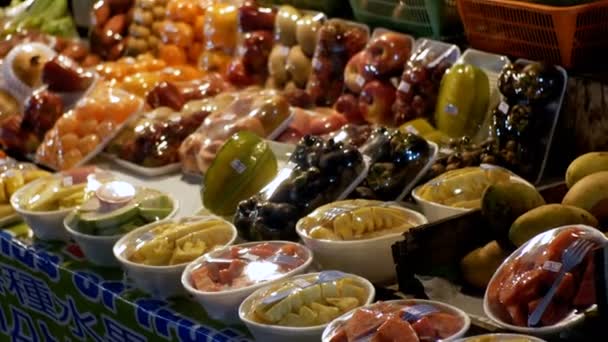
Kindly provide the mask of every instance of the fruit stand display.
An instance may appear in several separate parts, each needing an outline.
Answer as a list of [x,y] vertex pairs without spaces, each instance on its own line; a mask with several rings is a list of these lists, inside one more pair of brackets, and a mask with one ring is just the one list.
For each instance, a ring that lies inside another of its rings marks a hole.
[[[505,341],[582,340],[598,331],[607,309],[606,285],[608,158],[604,150],[602,115],[585,115],[587,108],[603,115],[603,97],[589,101],[590,84],[575,81],[562,66],[508,56],[527,57],[523,49],[485,51],[431,39],[460,34],[457,6],[471,44],[482,48],[468,4],[476,1],[351,1],[356,19],[387,24],[395,31],[336,17],[337,2],[226,0],[98,0],[82,16],[92,18],[86,38],[77,37],[71,12],[83,9],[66,1],[15,0],[0,15],[0,294],[0,334],[16,340],[175,341]],[[606,1],[564,8],[555,12],[602,7]],[[549,5],[512,4],[509,0],[496,0],[508,7],[553,8]],[[477,335],[499,331],[518,334]],[[591,125],[593,137],[582,137]],[[553,59],[570,68],[571,62]]]

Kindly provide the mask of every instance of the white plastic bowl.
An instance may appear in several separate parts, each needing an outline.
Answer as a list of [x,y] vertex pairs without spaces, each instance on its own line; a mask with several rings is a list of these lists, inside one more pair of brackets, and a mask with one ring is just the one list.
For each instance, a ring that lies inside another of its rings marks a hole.
[[[472,210],[468,208],[461,208],[449,206],[434,202],[421,198],[418,194],[420,190],[424,185],[424,184],[415,188],[412,192],[412,196],[417,204],[421,207],[421,211],[431,223],[447,218],[457,216]],[[527,181],[514,174],[510,177],[512,181],[522,183],[534,188],[534,186]],[[502,168],[498,166],[487,164],[483,164],[479,167],[488,168]]]
[[[368,239],[345,241],[322,240],[310,237],[301,227],[301,220],[296,225],[296,231],[306,245],[313,251],[316,262],[319,263],[322,269],[333,269],[342,271],[348,273],[356,274],[369,280],[374,283],[383,283],[391,281],[395,278],[396,274],[392,252],[392,245],[397,242],[403,240],[403,232],[397,232],[381,236]],[[422,225],[428,223],[427,218],[417,212],[407,208],[396,206],[395,207],[403,211],[408,215],[413,217],[418,221],[418,225]]]
[[179,295],[185,294],[185,290],[180,281],[183,272],[189,263],[183,263],[178,265],[164,266],[152,266],[136,263],[128,260],[128,256],[133,252],[135,241],[157,226],[169,222],[189,222],[210,219],[224,220],[231,230],[231,235],[224,247],[233,244],[237,237],[237,231],[233,224],[219,217],[213,216],[194,216],[177,219],[164,220],[149,224],[140,228],[134,230],[121,238],[113,247],[113,253],[128,277],[132,279],[137,287],[157,298],[167,298]]
[[547,342],[539,338],[528,335],[516,334],[509,334],[499,333],[497,334],[487,334],[469,337],[467,338],[459,339],[454,342],[472,342],[479,338],[492,338],[491,342],[507,342],[520,341],[525,338],[531,342]]
[[[68,222],[74,210],[71,214],[66,216],[63,223],[66,230],[79,246],[87,259],[94,264],[103,267],[115,267],[120,265],[113,253],[113,246],[126,234],[121,234],[110,236],[101,236],[86,234],[82,233],[71,228],[68,223]],[[164,194],[168,196],[172,203],[173,209],[170,213],[164,220],[174,217],[179,209],[179,203],[174,197],[169,194]]]
[[[298,246],[307,254],[305,263],[273,280],[260,282],[260,283],[240,288],[216,292],[210,292],[198,290],[192,286],[191,275],[192,271],[199,267],[209,257],[216,257],[220,254],[226,249],[217,250],[204,255],[188,265],[182,275],[181,281],[184,287],[200,305],[202,305],[209,316],[214,319],[225,322],[235,323],[239,321],[238,307],[243,301],[247,297],[257,290],[269,284],[306,272],[310,266],[313,260],[312,253],[307,247],[293,242],[283,241],[269,241],[265,242],[253,242],[235,245],[239,247],[249,247],[264,243],[274,243],[293,244]],[[226,247],[231,248],[232,246]]]
[[[440,340],[443,342],[455,341],[465,335],[469,328],[471,322],[469,316],[463,311],[453,306],[443,303],[431,300],[413,299],[404,299],[402,300],[397,300],[385,301],[385,303],[391,303],[407,305],[408,304],[426,304],[431,305],[441,310],[441,311],[454,314],[460,317],[464,323],[462,328],[455,334],[445,339]],[[337,318],[328,325],[324,331],[322,337],[322,342],[329,342],[332,336],[330,335],[335,329],[339,325],[351,318],[354,313],[357,309],[354,309]]]
[[[249,296],[239,307],[239,317],[245,324],[254,337],[256,341],[271,342],[300,342],[319,341],[325,329],[329,323],[321,325],[309,327],[288,327],[259,323],[252,320],[247,317],[246,313],[250,311],[254,300],[267,290],[267,287],[272,285],[268,285],[263,288],[259,289]],[[356,279],[359,283],[365,287],[368,292],[368,297],[364,305],[368,305],[374,300],[375,294],[375,289],[371,283],[366,279],[355,275],[349,274],[348,276]],[[297,279],[310,277],[312,275],[317,275],[320,273],[310,273],[290,278],[291,279]]]
[[27,190],[33,186],[47,179],[45,176],[32,182],[24,186],[15,192],[11,197],[10,202],[15,211],[22,217],[25,222],[32,230],[35,236],[41,240],[60,241],[68,241],[70,237],[64,226],[63,222],[65,218],[74,208],[69,208],[51,211],[33,211],[24,209],[20,205],[20,199]]
[[556,228],[539,234],[521,246],[506,259],[496,271],[490,281],[488,288],[485,293],[483,304],[485,314],[498,325],[506,329],[519,333],[537,336],[551,336],[556,335],[563,331],[573,328],[584,320],[585,314],[581,312],[577,313],[573,312],[562,320],[554,325],[539,327],[524,327],[511,324],[505,322],[496,315],[492,309],[489,302],[489,286],[494,283],[495,279],[505,267],[518,258],[547,243],[564,230],[572,228],[579,228],[587,232],[592,239],[600,243],[608,243],[608,238],[601,232],[597,229],[589,226],[581,225],[576,225],[569,225]]

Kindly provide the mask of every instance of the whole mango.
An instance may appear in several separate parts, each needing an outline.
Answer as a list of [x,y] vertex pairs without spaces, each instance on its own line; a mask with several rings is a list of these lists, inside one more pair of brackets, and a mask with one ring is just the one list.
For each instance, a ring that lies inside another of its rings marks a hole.
[[590,175],[583,178],[574,184],[563,199],[562,204],[574,206],[585,210],[592,214],[601,222],[608,220],[608,171],[601,171]]
[[598,226],[598,220],[591,214],[585,210],[574,206],[562,204],[548,204],[536,208],[529,211],[517,218],[511,226],[509,233],[509,239],[515,246],[519,247],[535,236],[551,229],[565,225],[580,224],[596,227]]
[[572,188],[578,181],[591,174],[603,171],[608,171],[608,152],[591,152],[580,156],[573,161],[568,167],[565,178],[567,187]]

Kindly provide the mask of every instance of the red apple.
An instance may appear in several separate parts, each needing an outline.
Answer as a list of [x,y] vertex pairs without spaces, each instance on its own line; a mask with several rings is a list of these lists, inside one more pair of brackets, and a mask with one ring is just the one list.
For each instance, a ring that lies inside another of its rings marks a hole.
[[361,124],[365,123],[365,121],[361,114],[359,108],[358,99],[354,95],[350,94],[344,94],[337,100],[333,108],[338,112],[344,115],[344,116],[349,123],[357,124]]
[[411,40],[405,35],[393,32],[388,32],[378,36],[372,40],[366,49],[370,57],[366,66],[366,72],[376,77],[381,77],[401,74],[411,52]]
[[396,98],[396,90],[394,86],[387,82],[383,82],[378,80],[374,80],[365,85],[361,93],[359,100],[359,108],[364,119],[369,123],[391,125],[393,124],[392,106]]
[[245,32],[260,30],[264,30],[273,31],[276,17],[276,10],[272,8],[259,7],[255,1],[246,1],[239,9],[239,21],[241,29]]
[[369,78],[370,74],[365,72],[367,62],[371,57],[366,51],[362,51],[354,55],[350,60],[346,66],[344,73],[344,78],[345,84],[348,89],[354,93],[359,94],[363,88],[365,84],[374,77],[370,77]]

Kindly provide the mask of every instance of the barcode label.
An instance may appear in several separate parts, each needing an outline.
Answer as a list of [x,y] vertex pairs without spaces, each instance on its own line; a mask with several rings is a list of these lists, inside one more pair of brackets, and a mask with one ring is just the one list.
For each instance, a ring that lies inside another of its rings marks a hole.
[[411,86],[408,82],[404,81],[402,81],[399,85],[398,90],[401,92],[408,93],[411,87]]
[[559,262],[555,262],[553,261],[548,260],[550,261],[545,261],[542,268],[545,270],[547,270],[553,272],[559,272],[562,266],[563,265]]
[[452,104],[448,104],[445,109],[445,112],[452,115],[457,115],[458,113],[458,108]]
[[506,102],[503,101],[499,104],[498,109],[499,111],[505,114],[508,114],[509,106]]
[[231,166],[237,173],[242,174],[247,168],[240,160],[236,159],[230,163]]

